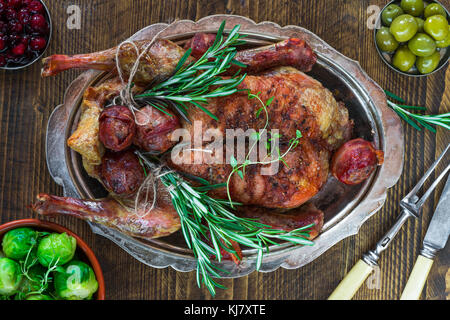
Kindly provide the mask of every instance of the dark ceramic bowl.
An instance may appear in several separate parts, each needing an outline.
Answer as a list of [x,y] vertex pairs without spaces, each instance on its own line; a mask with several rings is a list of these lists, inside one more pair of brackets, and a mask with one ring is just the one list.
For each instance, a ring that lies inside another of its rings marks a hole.
[[5,67],[0,67],[0,69],[7,70],[20,70],[25,68],[33,64],[37,61],[41,59],[44,55],[48,48],[51,40],[52,34],[52,22],[49,10],[45,4],[42,0],[39,0],[42,4],[44,8],[44,15],[48,23],[49,27],[49,33],[47,37],[47,43],[45,49],[37,56],[26,64],[16,64],[12,63],[11,65],[3,66]]
[[51,222],[34,219],[25,219],[21,220],[16,220],[0,225],[0,244],[4,234],[9,231],[21,227],[29,227],[39,231],[47,231],[61,233],[65,232],[76,239],[77,243],[77,253],[80,254],[80,259],[92,266],[98,283],[98,289],[94,296],[94,300],[105,300],[105,288],[103,274],[99,263],[94,253],[89,247],[79,236],[62,226]]
[[[393,4],[400,5],[400,0],[394,0],[387,3],[385,7],[381,10],[376,23],[377,28],[374,29],[374,43],[379,55],[385,64],[389,66],[393,70],[399,73],[407,76],[420,77],[427,76],[436,72],[443,68],[447,63],[450,57],[450,47],[440,49],[441,58],[439,63],[436,69],[430,73],[425,74],[421,74],[414,65],[408,72],[404,72],[396,68],[392,63],[393,53],[383,52],[378,46],[376,42],[376,34],[378,30],[378,26],[382,26],[381,18],[381,14],[388,5]],[[430,0],[424,2],[425,6],[432,3],[437,3],[441,5],[446,11],[447,15],[447,20],[449,21],[450,14],[443,4],[438,1]]]

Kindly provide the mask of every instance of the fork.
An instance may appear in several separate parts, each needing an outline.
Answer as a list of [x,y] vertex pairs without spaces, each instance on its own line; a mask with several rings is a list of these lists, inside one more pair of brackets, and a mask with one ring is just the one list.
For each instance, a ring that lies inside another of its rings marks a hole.
[[423,185],[446,155],[450,147],[450,143],[436,161],[432,165],[416,185],[400,202],[400,206],[402,211],[396,222],[391,228],[376,245],[374,249],[367,252],[363,256],[349,272],[329,297],[328,300],[350,300],[376,266],[378,266],[378,262],[380,255],[389,245],[407,220],[412,217],[419,218],[424,204],[439,183],[450,169],[450,164],[448,164],[439,176],[423,194],[419,199],[418,195]]

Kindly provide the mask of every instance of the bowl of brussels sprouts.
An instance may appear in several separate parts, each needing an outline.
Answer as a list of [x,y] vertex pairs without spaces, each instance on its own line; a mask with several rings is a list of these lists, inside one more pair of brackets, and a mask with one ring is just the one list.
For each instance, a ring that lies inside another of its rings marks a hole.
[[448,11],[442,4],[437,1],[409,0],[398,0],[389,2],[381,11],[377,23],[377,27],[374,31],[375,46],[382,60],[392,69],[404,75],[411,76],[427,76],[439,70],[444,67],[448,61],[450,56],[450,29],[449,20],[450,16]]
[[0,300],[104,300],[105,296],[104,280],[100,265],[94,253],[82,239],[71,231],[55,223],[34,219],[25,219],[9,222],[0,226]]

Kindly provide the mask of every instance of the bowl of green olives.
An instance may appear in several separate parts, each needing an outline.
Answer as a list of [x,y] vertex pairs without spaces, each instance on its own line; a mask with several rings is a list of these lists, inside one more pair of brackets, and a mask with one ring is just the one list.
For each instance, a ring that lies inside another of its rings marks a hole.
[[450,15],[448,11],[442,4],[437,1],[409,0],[396,0],[388,3],[381,11],[377,21],[377,27],[374,31],[375,46],[382,60],[392,69],[404,75],[411,76],[427,76],[443,68],[448,62],[450,55],[450,30],[449,19]]
[[34,219],[25,219],[8,222],[0,226],[0,300],[105,300],[105,290],[103,274],[99,263],[93,252],[81,238],[71,231],[55,223]]

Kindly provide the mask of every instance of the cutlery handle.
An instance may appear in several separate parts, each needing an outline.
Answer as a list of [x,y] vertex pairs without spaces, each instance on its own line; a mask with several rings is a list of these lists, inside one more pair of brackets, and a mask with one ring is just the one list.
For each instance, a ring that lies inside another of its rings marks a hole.
[[433,263],[433,260],[425,257],[421,255],[419,255],[414,266],[406,285],[404,290],[399,300],[418,300],[421,294],[426,280]]
[[354,295],[369,275],[373,270],[373,266],[371,266],[362,260],[360,259],[345,277],[338,286],[333,292],[327,300],[350,300]]

